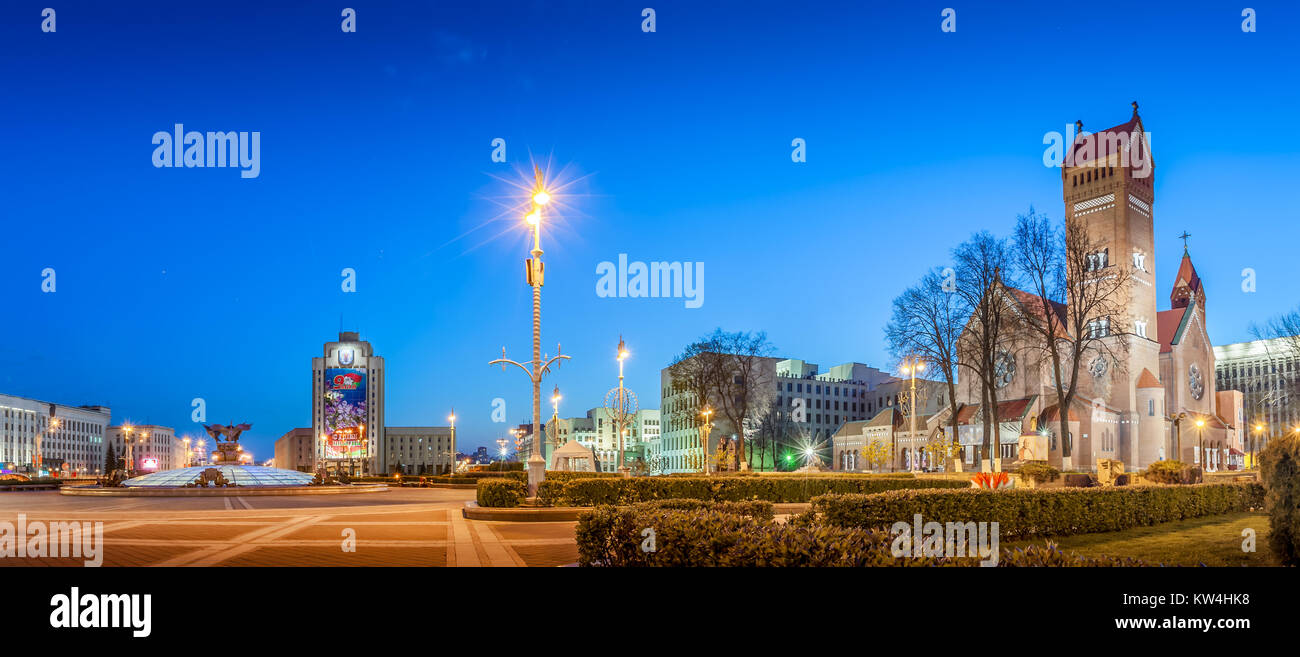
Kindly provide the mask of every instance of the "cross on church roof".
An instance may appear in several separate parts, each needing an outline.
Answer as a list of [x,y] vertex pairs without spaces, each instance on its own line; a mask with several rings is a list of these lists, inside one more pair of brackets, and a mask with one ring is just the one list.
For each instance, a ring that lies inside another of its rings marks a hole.
[[1191,234],[1185,231],[1181,235],[1177,236],[1181,239],[1183,239],[1185,252],[1186,253],[1188,249],[1188,245],[1187,241]]

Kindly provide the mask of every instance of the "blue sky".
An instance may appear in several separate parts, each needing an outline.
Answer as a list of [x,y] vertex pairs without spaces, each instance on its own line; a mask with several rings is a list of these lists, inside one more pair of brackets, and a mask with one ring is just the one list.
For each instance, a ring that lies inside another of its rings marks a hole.
[[[975,229],[1004,233],[1030,205],[1058,219],[1063,215],[1059,171],[1042,166],[1043,135],[1082,118],[1087,130],[1121,124],[1137,99],[1155,150],[1158,285],[1169,290],[1187,229],[1195,263],[1207,286],[1210,337],[1218,344],[1249,339],[1248,324],[1296,305],[1296,211],[1291,191],[1300,174],[1295,73],[1300,12],[1293,3],[1257,2],[1258,32],[1242,33],[1240,3],[976,3],[957,5],[957,33],[940,32],[942,3],[578,2],[378,3],[350,0],[336,3],[57,3],[57,33],[40,32],[42,3],[12,2],[0,14],[0,57],[6,149],[0,161],[0,218],[5,228],[0,295],[7,302],[0,391],[70,404],[109,404],[117,421],[153,422],[193,433],[190,401],[205,398],[209,421],[254,423],[245,440],[260,458],[271,456],[273,439],[310,421],[310,360],[343,326],[360,331],[387,360],[389,425],[440,424],[454,405],[463,447],[492,443],[506,427],[491,423],[492,399],[505,399],[511,425],[531,417],[525,377],[486,366],[504,345],[515,359],[529,355],[530,296],[521,276],[529,236],[515,217],[499,217],[506,183],[534,157],[550,161],[571,181],[564,217],[547,225],[542,343],[574,357],[543,385],[562,387],[562,415],[580,415],[616,383],[615,345],[621,332],[631,351],[627,382],[648,406],[657,406],[659,371],[687,342],[714,329],[766,330],[779,353],[828,366],[851,359],[888,368],[882,335],[891,299]],[[705,262],[705,304],[688,310],[681,299],[609,299],[595,295],[596,265],[624,253],[632,260]],[[178,123],[188,130],[261,132],[261,176],[244,180],[232,169],[154,168],[152,135]],[[357,33],[339,30],[343,6],[357,9]],[[657,10],[657,32],[641,32],[641,8]],[[807,140],[807,163],[790,162],[793,138]],[[342,293],[340,271],[357,271],[357,293]],[[490,161],[494,138],[506,139],[507,164]],[[55,268],[57,292],[41,292],[41,270]],[[1243,268],[1257,273],[1257,292],[1241,292]]]

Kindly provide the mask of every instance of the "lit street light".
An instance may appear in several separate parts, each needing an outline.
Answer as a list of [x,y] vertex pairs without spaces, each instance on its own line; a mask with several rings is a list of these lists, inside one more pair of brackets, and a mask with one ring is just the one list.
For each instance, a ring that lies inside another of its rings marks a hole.
[[450,425],[450,445],[448,463],[448,475],[452,474],[455,469],[456,439],[455,424],[456,416],[453,408],[448,418]]
[[709,471],[709,466],[707,454],[708,437],[712,427],[711,422],[711,416],[714,412],[710,407],[706,406],[704,410],[699,414],[703,416],[704,420],[700,425],[701,447],[701,472],[707,475]]
[[532,198],[532,210],[525,217],[526,222],[532,229],[534,246],[530,253],[532,257],[526,260],[526,280],[533,293],[533,333],[532,338],[533,356],[529,367],[516,361],[505,358],[505,350],[503,346],[501,358],[493,360],[488,364],[501,364],[504,372],[505,364],[514,364],[524,371],[532,383],[533,433],[534,437],[531,454],[527,462],[529,496],[536,496],[538,486],[545,478],[545,460],[542,455],[540,435],[541,415],[541,381],[553,363],[570,357],[561,354],[557,345],[557,355],[543,362],[540,347],[541,288],[544,281],[544,265],[541,258],[543,252],[540,246],[540,231],[543,209],[552,199],[545,187],[542,172],[535,165],[534,169],[535,183]]
[[[910,414],[910,438],[912,445],[912,452],[913,456],[909,465],[911,470],[919,470],[919,461],[916,445],[916,416],[917,412],[916,379],[917,373],[924,370],[926,363],[914,358],[904,361],[900,369],[903,374],[910,374],[911,384],[909,398],[911,407]],[[891,463],[896,458],[891,453]]]
[[1208,465],[1206,462],[1206,453],[1204,447],[1203,434],[1203,430],[1205,423],[1203,418],[1198,418],[1194,421],[1198,431],[1198,447],[1200,464],[1203,472],[1208,471]]

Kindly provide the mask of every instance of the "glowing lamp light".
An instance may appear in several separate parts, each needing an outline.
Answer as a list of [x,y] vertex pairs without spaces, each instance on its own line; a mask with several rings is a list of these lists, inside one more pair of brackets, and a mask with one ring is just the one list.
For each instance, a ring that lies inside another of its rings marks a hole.
[[535,210],[525,217],[525,221],[530,225],[535,226],[540,222],[540,213]]
[[1204,426],[1204,420],[1200,419],[1197,419],[1195,423],[1198,428]]
[[538,205],[545,206],[550,202],[551,198],[549,194],[545,191],[538,191],[533,197],[533,202]]

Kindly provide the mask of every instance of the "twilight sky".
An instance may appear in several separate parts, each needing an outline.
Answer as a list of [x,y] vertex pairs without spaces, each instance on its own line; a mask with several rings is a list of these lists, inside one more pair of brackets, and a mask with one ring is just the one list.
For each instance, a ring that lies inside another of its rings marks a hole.
[[[673,1],[333,3],[181,2],[57,2],[57,32],[40,31],[42,2],[9,2],[0,13],[0,107],[6,147],[0,161],[0,222],[4,227],[0,290],[5,306],[0,392],[71,404],[110,404],[116,421],[155,422],[192,434],[191,399],[206,399],[209,422],[252,422],[244,442],[263,460],[278,435],[310,422],[310,360],[343,327],[361,332],[387,360],[387,424],[440,425],[454,405],[463,448],[492,444],[508,425],[491,423],[492,401],[505,399],[510,424],[530,419],[529,386],[522,373],[487,367],[504,345],[516,360],[529,356],[530,293],[522,278],[528,234],[516,215],[502,215],[515,179],[536,157],[567,182],[564,216],[546,224],[543,345],[574,356],[543,388],[562,387],[562,415],[580,415],[616,383],[615,345],[621,332],[631,351],[626,380],[646,407],[658,407],[659,371],[687,342],[715,328],[767,331],[779,354],[828,366],[851,360],[892,368],[882,337],[891,299],[977,228],[1005,234],[1028,207],[1063,217],[1059,171],[1042,165],[1044,135],[1081,119],[1088,131],[1126,122],[1135,99],[1154,138],[1158,285],[1166,298],[1188,230],[1195,264],[1207,286],[1209,332],[1216,345],[1249,339],[1248,323],[1296,306],[1296,181],[1299,177],[1296,3],[1254,2],[1259,31],[1242,33],[1241,6],[1224,3],[972,3],[957,5],[957,32],[940,32],[942,3]],[[154,168],[152,136],[179,123],[188,131],[260,131],[260,176],[245,179],[229,168]],[[688,309],[683,300],[597,297],[597,264],[628,260],[704,262],[704,304]],[[343,6],[357,10],[357,32],[341,32]],[[640,31],[645,6],[657,10],[656,33]],[[807,162],[790,161],[794,138],[806,139]],[[341,291],[343,268],[356,270],[357,292]],[[496,138],[506,140],[506,164],[490,159]],[[41,292],[45,268],[55,269],[56,292]],[[1245,268],[1256,271],[1256,292],[1241,291]]]

